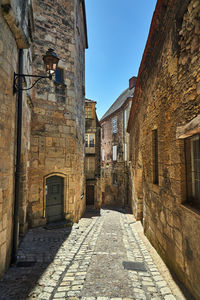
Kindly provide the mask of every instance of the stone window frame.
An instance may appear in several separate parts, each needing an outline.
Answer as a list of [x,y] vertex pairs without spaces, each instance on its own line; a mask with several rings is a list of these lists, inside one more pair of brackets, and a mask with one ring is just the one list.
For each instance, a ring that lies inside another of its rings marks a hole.
[[181,141],[181,157],[183,154],[183,171],[185,175],[185,179],[183,183],[184,184],[182,198],[181,205],[182,203],[183,207],[189,209],[189,211],[195,214],[195,216],[200,216],[200,209],[196,208],[190,196],[189,197],[190,192],[188,188],[188,182],[187,184],[188,179],[186,157],[187,156],[186,151],[187,153],[186,144],[186,139],[191,138],[196,135],[200,135],[200,114],[199,114],[186,124],[179,126],[177,126],[176,133],[176,139],[180,141]]
[[184,139],[185,164],[186,168],[186,199],[185,203],[198,210],[200,210],[200,134],[195,134],[191,136]]

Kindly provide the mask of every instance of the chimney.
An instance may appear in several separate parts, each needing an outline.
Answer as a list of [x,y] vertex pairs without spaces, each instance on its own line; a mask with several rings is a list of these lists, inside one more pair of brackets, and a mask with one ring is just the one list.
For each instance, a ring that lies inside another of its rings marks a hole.
[[129,89],[131,89],[136,86],[137,77],[133,76],[133,77],[129,79]]

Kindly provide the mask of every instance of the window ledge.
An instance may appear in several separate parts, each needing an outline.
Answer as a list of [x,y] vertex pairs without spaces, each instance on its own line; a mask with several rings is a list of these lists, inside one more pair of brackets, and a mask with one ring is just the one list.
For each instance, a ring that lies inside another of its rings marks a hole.
[[67,87],[66,84],[54,81],[54,83],[56,86]]
[[192,214],[196,217],[200,219],[200,209],[195,208],[192,206],[186,203],[182,203],[181,206],[184,210],[186,210]]

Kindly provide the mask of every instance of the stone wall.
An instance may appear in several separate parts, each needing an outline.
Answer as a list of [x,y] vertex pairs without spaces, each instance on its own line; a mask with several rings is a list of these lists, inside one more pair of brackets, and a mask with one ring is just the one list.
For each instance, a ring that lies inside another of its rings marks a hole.
[[63,83],[56,83],[54,78],[51,82],[48,80],[41,81],[34,90],[33,102],[34,108],[32,116],[31,135],[31,157],[29,177],[29,222],[31,226],[37,226],[46,223],[45,213],[46,209],[45,184],[46,178],[53,175],[57,175],[64,178],[64,212],[65,218],[69,218],[77,222],[84,210],[85,206],[85,198],[81,195],[85,195],[84,166],[84,126],[85,121],[84,114],[84,75],[85,65],[84,58],[85,48],[87,47],[86,36],[84,29],[84,17],[82,11],[82,1],[61,0],[55,1],[47,1],[37,0],[35,3],[35,24],[36,32],[34,40],[35,57],[33,63],[35,73],[44,73],[42,57],[49,48],[54,48],[60,60],[59,66],[63,71]]
[[[200,45],[199,41],[200,27],[200,1],[195,0],[187,1],[177,0],[175,1],[158,1],[155,13],[153,18],[149,36],[141,64],[129,122],[130,137],[131,167],[130,171],[131,177],[130,181],[133,212],[137,218],[143,221],[145,233],[169,266],[173,269],[180,279],[191,291],[198,300],[200,293],[199,283],[200,273],[200,246],[198,237],[200,230],[200,222],[199,211],[187,204],[184,138],[200,132],[199,128],[200,102],[200,75],[199,71],[200,59]],[[153,184],[153,167],[152,130],[157,130],[158,136],[158,184]]]
[[[95,101],[86,99],[85,105],[86,109],[90,108],[92,112],[91,118],[87,118],[87,113],[86,111],[85,128],[85,134],[94,134],[95,136],[95,147],[85,147],[85,170],[86,182],[86,186],[93,186],[94,188],[94,207],[96,208],[100,208],[102,200],[101,195],[101,190],[100,169],[100,161],[101,139],[101,129],[96,113],[96,103]],[[95,165],[93,170],[88,170],[88,168],[86,164],[87,163],[87,159],[91,159],[95,160]],[[87,204],[87,200],[86,198],[86,202]]]
[[[125,161],[124,152],[125,152],[124,145],[126,142],[128,150],[129,146],[129,135],[124,128],[124,110],[127,109],[127,117],[128,119],[130,108],[130,100],[124,106],[114,113],[109,117],[101,121],[101,125],[104,130],[104,135],[101,142],[101,151],[104,150],[105,159],[101,161],[102,190],[103,194],[102,204],[110,206],[124,206],[128,204],[128,171],[129,153],[127,153],[127,157]],[[117,117],[117,133],[112,133],[112,118]],[[117,144],[117,160],[113,162],[113,146]],[[113,181],[116,179],[116,182]]]
[[[32,29],[31,25],[28,32],[28,23],[32,22],[32,17],[30,21],[30,15],[32,15],[31,4],[31,0],[23,4],[19,2],[17,6],[15,1],[6,1],[2,0],[0,10],[0,83],[0,109],[1,113],[0,118],[0,276],[1,276],[10,263],[12,250],[13,232],[13,216],[15,212],[14,208],[15,178],[16,148],[16,133],[17,111],[17,95],[13,93],[13,84],[14,72],[18,72],[18,48],[28,48],[31,40],[30,34]],[[26,135],[25,139],[28,139],[29,133],[30,110],[27,104],[27,97],[25,93],[23,96],[23,113],[24,111],[23,126],[27,127],[23,131],[23,136]],[[27,169],[27,165],[28,156],[24,138],[23,139],[23,144],[24,148],[23,153],[23,170]],[[24,63],[26,59],[27,67],[30,67],[30,55],[29,50],[24,50]],[[22,200],[24,207],[26,201]],[[24,176],[24,186],[26,180]],[[23,175],[27,174],[27,170]],[[22,219],[26,219],[25,215]],[[31,71],[26,69],[27,72]]]

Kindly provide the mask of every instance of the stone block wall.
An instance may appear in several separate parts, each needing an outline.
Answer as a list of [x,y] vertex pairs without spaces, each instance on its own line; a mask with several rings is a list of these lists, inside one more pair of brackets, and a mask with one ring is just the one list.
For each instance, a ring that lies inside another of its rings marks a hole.
[[[1,276],[10,263],[12,250],[13,232],[14,199],[15,187],[15,174],[16,152],[16,129],[17,107],[17,95],[13,93],[13,84],[14,72],[18,72],[18,52],[19,48],[28,48],[30,40],[30,32],[27,27],[28,21],[33,21],[28,18],[32,12],[31,7],[31,1],[27,1],[24,5],[20,3],[16,6],[16,1],[6,1],[2,0],[0,10],[0,83],[0,109],[1,113],[0,118],[0,276]],[[26,135],[25,139],[27,139],[29,134],[30,109],[27,105],[27,98],[25,93],[23,100],[24,100],[23,110],[24,114],[23,123],[25,127],[23,136]],[[23,168],[27,168],[27,164],[28,156],[25,143],[23,143],[24,147],[23,154],[24,152]],[[25,52],[26,63],[30,64],[30,58],[28,54],[28,50],[24,50]],[[25,184],[26,179],[24,178],[23,182]]]
[[1,111],[0,122],[0,174],[1,178],[0,183],[0,276],[9,264],[10,259],[12,244],[13,209],[14,199],[14,171],[15,149],[15,132],[16,102],[16,98],[13,94],[13,74],[17,67],[18,53],[14,37],[11,32],[0,10],[0,34],[1,38],[0,43],[0,62],[1,66],[0,79],[1,83],[0,88],[0,109]]
[[[123,109],[131,110],[128,103],[127,105],[106,119],[101,122],[101,125],[104,129],[104,137],[102,137],[101,147],[101,151],[104,149],[105,160],[101,162],[102,192],[104,193],[104,197],[102,200],[102,205],[115,206],[123,206],[128,204],[128,170],[127,166],[128,162],[128,156],[126,162],[124,159],[124,144],[126,141],[128,147],[129,140],[128,135],[124,129],[123,113]],[[117,133],[112,133],[112,118],[117,117]],[[113,161],[113,146],[117,144],[117,161]],[[114,182],[114,177],[116,178],[116,182]]]
[[[93,186],[94,188],[94,207],[96,208],[100,208],[101,206],[101,190],[100,169],[100,162],[101,140],[101,129],[96,112],[96,101],[86,99],[85,106],[86,110],[85,127],[85,134],[94,134],[95,136],[95,146],[93,147],[85,147],[85,170],[86,182],[86,186]],[[94,160],[95,162],[94,168],[92,170],[88,170],[88,168],[87,164],[90,159]],[[87,109],[91,109],[91,117],[87,115]],[[86,200],[86,204],[91,201],[91,199],[87,199]],[[86,197],[87,198],[87,194]],[[90,197],[91,198],[91,194]]]
[[84,128],[85,124],[84,109],[85,102],[84,95],[84,70],[85,66],[84,59],[84,53],[87,46],[86,41],[86,33],[84,30],[84,18],[82,12],[82,1],[60,0],[54,2],[38,0],[35,3],[35,25],[36,31],[34,41],[35,55],[33,63],[34,73],[44,73],[42,57],[49,48],[54,48],[60,60],[59,66],[63,71],[63,83],[56,83],[54,78],[51,82],[48,80],[41,81],[34,90],[33,102],[34,108],[32,116],[31,135],[31,147],[29,181],[29,222],[31,226],[37,226],[46,223],[45,212],[46,209],[45,188],[46,177],[56,174],[64,178],[64,211],[65,217],[77,222],[83,212],[85,207],[85,197],[81,197],[85,192],[84,165]]
[[[184,138],[200,132],[199,128],[200,102],[200,75],[199,71],[200,61],[200,45],[199,41],[200,27],[200,1],[195,0],[187,1],[158,1],[155,13],[153,18],[149,36],[139,71],[139,76],[129,122],[130,138],[131,172],[131,191],[133,212],[137,218],[143,221],[145,233],[155,247],[167,263],[190,290],[198,300],[200,293],[199,283],[200,273],[200,246],[198,237],[200,230],[200,222],[199,211],[187,205],[186,176],[184,142]],[[157,130],[158,138],[158,183],[153,184],[153,151],[152,130]]]

